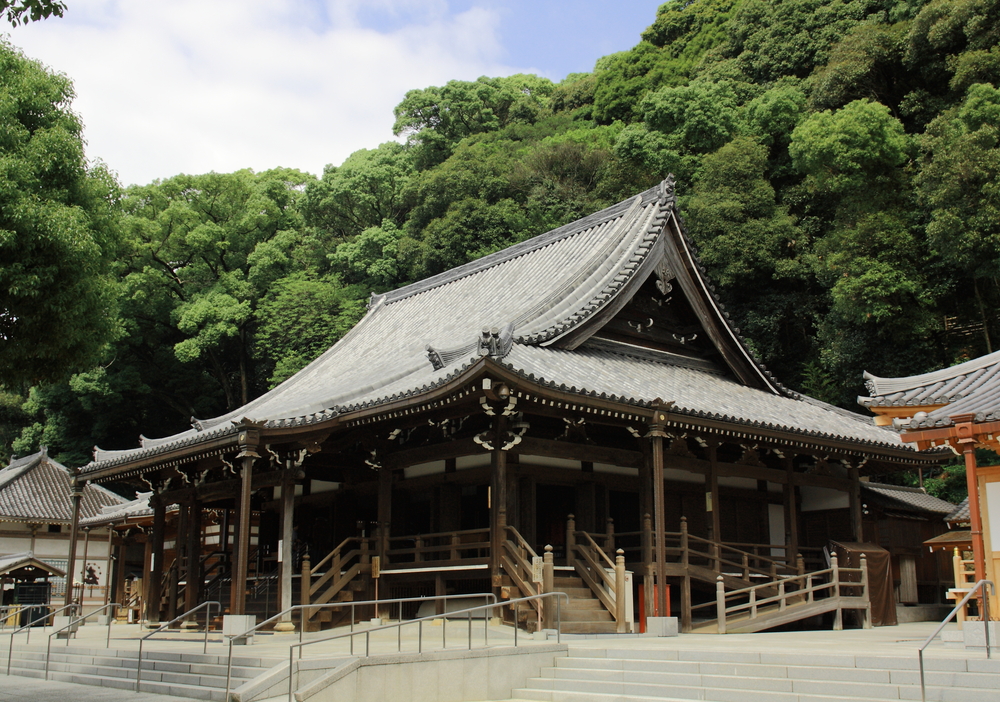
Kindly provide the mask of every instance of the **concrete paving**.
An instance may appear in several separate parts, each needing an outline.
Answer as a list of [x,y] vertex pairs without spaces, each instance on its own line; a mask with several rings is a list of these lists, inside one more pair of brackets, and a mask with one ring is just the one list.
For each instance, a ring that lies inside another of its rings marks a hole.
[[17,676],[0,675],[0,702],[175,702],[189,699],[150,693],[137,693],[133,691],[60,682]]

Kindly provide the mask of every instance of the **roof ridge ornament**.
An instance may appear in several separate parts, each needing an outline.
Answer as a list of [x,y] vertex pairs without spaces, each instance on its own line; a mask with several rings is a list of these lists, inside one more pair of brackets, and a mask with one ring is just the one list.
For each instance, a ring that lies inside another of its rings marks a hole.
[[440,370],[461,358],[466,358],[473,355],[488,356],[498,359],[502,359],[509,353],[514,341],[514,322],[509,322],[501,328],[483,328],[476,340],[464,345],[447,349],[437,349],[429,344],[425,347],[428,359],[431,363],[434,370]]

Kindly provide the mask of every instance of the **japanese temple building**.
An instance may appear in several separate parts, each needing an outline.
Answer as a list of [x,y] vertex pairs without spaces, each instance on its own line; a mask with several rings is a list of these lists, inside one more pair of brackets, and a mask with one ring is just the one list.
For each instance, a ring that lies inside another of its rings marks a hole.
[[[971,583],[986,579],[996,583],[1000,573],[1000,466],[977,466],[975,448],[988,448],[1000,453],[1000,352],[995,352],[966,362],[924,374],[901,378],[881,378],[866,373],[866,383],[871,396],[859,398],[859,402],[875,413],[880,424],[891,425],[902,432],[902,438],[923,450],[948,446],[956,454],[964,456],[969,497],[968,504],[951,521],[969,521],[974,570]],[[992,600],[991,615],[1000,618],[1000,603]]]
[[[600,589],[600,566],[622,555],[634,578],[637,611],[666,614],[666,582],[687,630],[699,616],[691,609],[703,594],[713,598],[720,574],[727,588],[815,566],[834,522],[862,541],[861,477],[937,465],[943,456],[904,444],[894,429],[786,389],[759,363],[717,299],[676,212],[673,182],[669,180],[633,198],[487,257],[371,299],[366,317],[346,336],[307,367],[268,393],[223,417],[193,420],[190,430],[124,450],[98,450],[78,481],[130,483],[151,492],[148,618],[157,622],[161,614],[165,511],[170,504],[188,512],[176,541],[181,579],[196,586],[184,594],[187,603],[197,603],[206,548],[198,540],[206,507],[228,520],[220,548],[232,561],[230,613],[245,613],[250,562],[270,545],[280,566],[281,601],[333,602],[370,589],[374,558],[383,592],[406,594],[495,591],[503,597],[534,592],[529,560],[549,546],[559,569],[556,587]],[[260,546],[251,547],[251,523],[259,524]],[[581,630],[606,630],[597,617]]]

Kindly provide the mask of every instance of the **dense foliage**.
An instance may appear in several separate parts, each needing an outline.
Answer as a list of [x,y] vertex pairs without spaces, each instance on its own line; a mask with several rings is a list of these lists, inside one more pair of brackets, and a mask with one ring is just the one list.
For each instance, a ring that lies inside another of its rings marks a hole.
[[395,112],[398,142],[360,151],[316,178],[292,171],[179,176],[128,191],[120,205],[121,337],[101,364],[57,386],[9,387],[0,398],[0,427],[10,434],[24,425],[14,448],[22,453],[45,441],[78,462],[88,444],[132,445],[139,428],[164,433],[184,428],[190,416],[222,413],[287,377],[345,332],[363,313],[366,296],[433,274],[595,211],[676,174],[686,224],[723,299],[756,352],[785,384],[851,409],[865,369],[882,376],[910,375],[995,350],[1000,324],[1000,0],[673,0],[664,4],[635,48],[600,59],[592,73],[571,75],[558,84],[528,74],[457,82],[409,91]]

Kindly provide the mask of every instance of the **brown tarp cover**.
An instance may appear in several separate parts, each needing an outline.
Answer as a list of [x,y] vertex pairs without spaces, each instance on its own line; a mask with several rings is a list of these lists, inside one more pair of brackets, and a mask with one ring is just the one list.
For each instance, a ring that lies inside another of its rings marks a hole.
[[[888,551],[877,545],[869,543],[830,541],[830,553],[837,553],[839,567],[856,568],[860,567],[860,558],[862,554],[866,555],[868,575],[872,626],[897,626],[896,609],[890,555]],[[845,575],[841,578],[846,581],[856,579],[856,576]]]

